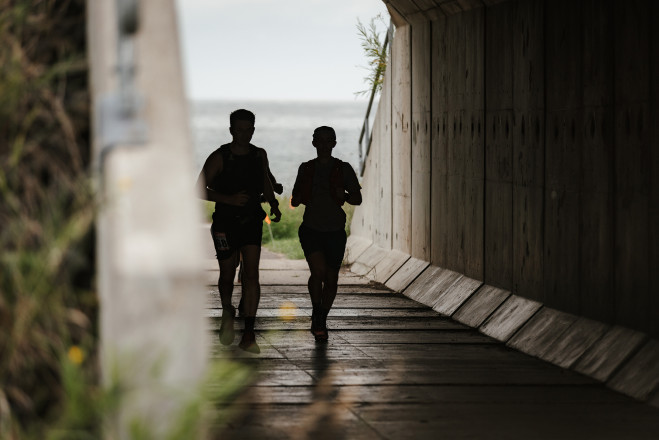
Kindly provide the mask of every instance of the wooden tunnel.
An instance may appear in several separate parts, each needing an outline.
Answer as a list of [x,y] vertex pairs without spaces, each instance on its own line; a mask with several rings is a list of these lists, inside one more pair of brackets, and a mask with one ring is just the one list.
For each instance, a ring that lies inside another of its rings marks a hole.
[[352,231],[384,249],[393,249],[559,310],[611,324],[619,324],[659,337],[659,69],[659,3],[647,0],[621,1],[580,0],[456,1],[386,0],[396,28],[363,179],[365,202],[353,218]]

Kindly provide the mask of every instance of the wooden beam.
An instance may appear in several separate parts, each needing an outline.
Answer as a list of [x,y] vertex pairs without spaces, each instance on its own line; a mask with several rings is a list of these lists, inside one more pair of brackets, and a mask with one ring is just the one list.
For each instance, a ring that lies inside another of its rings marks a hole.
[[431,151],[431,247],[430,262],[441,267],[447,267],[446,245],[448,234],[448,221],[449,215],[447,211],[448,196],[447,185],[448,128],[448,45],[446,40],[447,24],[447,18],[442,16],[431,22],[432,47],[431,60],[431,98],[432,120]]
[[411,250],[411,131],[411,83],[410,60],[410,26],[400,26],[396,28],[394,40],[392,46],[392,191],[393,195],[392,206],[392,244],[393,248],[409,254]]
[[544,110],[545,72],[544,53],[545,42],[544,15],[544,2],[537,0],[517,3],[513,11],[513,63],[514,67],[513,78],[514,127],[512,141],[513,172],[512,219],[513,224],[512,237],[513,262],[512,283],[512,290],[514,294],[541,301],[543,300],[543,269],[544,159],[545,155],[544,134],[545,115]]
[[486,80],[485,89],[486,93],[485,168],[485,218],[484,279],[486,283],[509,290],[512,286],[512,153],[513,107],[513,58],[512,9],[511,4],[505,3],[488,9],[486,16],[486,40],[485,58]]
[[380,98],[378,110],[378,130],[373,132],[376,137],[373,141],[378,143],[378,162],[377,166],[378,180],[379,187],[375,199],[377,202],[377,214],[373,220],[376,225],[376,233],[374,239],[377,244],[386,249],[392,249],[392,170],[391,166],[392,162],[391,104],[391,73],[392,65],[385,74],[383,88]]
[[[547,113],[546,132],[545,190],[544,297],[546,305],[577,314],[579,307],[579,206],[580,202],[579,187],[579,172],[581,168],[582,122],[582,82],[581,77],[582,55],[582,14],[572,1],[562,0],[547,3],[546,78]],[[564,12],[570,10],[569,15]]]
[[579,283],[580,313],[591,318],[607,322],[614,322],[614,288],[613,284],[615,255],[613,179],[614,117],[614,36],[615,20],[612,0],[584,0],[583,5],[583,108],[582,119],[584,126],[580,177],[581,205],[579,222],[581,226],[580,233],[581,250],[579,263],[580,271]]
[[464,13],[465,39],[465,85],[464,96],[465,110],[463,123],[464,129],[464,145],[465,149],[464,160],[464,223],[465,227],[464,246],[464,273],[469,277],[480,280],[484,279],[483,265],[484,259],[484,214],[485,154],[484,150],[485,130],[484,124],[485,118],[485,69],[484,65],[485,55],[485,8],[477,8]]
[[649,329],[653,320],[657,320],[657,312],[650,309],[650,270],[657,271],[649,266],[650,254],[648,231],[657,227],[649,225],[650,147],[650,127],[649,123],[650,101],[650,69],[648,61],[650,46],[649,11],[651,6],[647,0],[615,1],[616,32],[615,51],[615,78],[621,78],[615,82],[615,150],[614,154],[615,190],[615,244],[616,248],[615,273],[616,311],[618,323],[635,328]]
[[464,16],[460,14],[448,18],[446,22],[447,32],[446,31],[448,62],[448,105],[447,109],[448,119],[447,179],[447,212],[448,216],[446,244],[447,250],[447,268],[463,273],[464,269],[465,213],[465,128],[464,124],[465,110],[465,42]]
[[430,234],[431,150],[431,128],[430,111],[431,79],[430,62],[431,56],[430,22],[422,17],[412,21],[411,36],[411,84],[412,88],[411,155],[412,179],[411,186],[411,224],[412,228],[411,255],[419,259],[430,260]]

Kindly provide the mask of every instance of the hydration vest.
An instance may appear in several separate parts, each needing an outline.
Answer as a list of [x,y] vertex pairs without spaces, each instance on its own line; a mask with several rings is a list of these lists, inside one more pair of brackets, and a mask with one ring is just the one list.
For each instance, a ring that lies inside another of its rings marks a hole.
[[224,170],[213,178],[209,187],[221,193],[229,195],[244,191],[249,195],[249,199],[244,206],[235,206],[216,202],[214,218],[218,216],[249,218],[247,217],[266,215],[261,207],[260,198],[263,191],[264,182],[263,169],[263,156],[260,150],[251,145],[248,153],[243,155],[234,155],[231,151],[230,144],[225,144],[219,148],[219,152],[222,156]]
[[[300,179],[296,188],[293,189],[299,194],[300,202],[306,205],[311,201],[312,196],[314,179],[317,159],[314,159],[302,164]],[[332,157],[332,165],[330,173],[330,196],[339,206],[343,204],[338,199],[336,195],[337,190],[343,190],[343,162],[339,159]]]

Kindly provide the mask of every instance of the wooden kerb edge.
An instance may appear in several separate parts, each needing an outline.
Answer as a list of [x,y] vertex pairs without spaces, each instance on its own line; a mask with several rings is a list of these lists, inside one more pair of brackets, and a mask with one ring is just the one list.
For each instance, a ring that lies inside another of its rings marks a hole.
[[[391,260],[397,268],[385,283],[388,287],[434,309],[444,316],[454,319],[504,343],[510,347],[565,369],[569,369],[604,383],[612,389],[659,408],[659,342],[640,332],[619,326],[614,326],[547,307],[541,303],[512,294],[508,291],[488,285],[460,274],[411,257],[406,257],[402,263],[400,257]],[[363,260],[359,257],[362,272],[370,265],[370,271],[386,258],[389,251],[372,245],[367,251],[362,251]]]
[[346,248],[344,258],[344,264],[349,265],[353,264],[360,255],[372,244],[371,240],[352,234],[347,238]]

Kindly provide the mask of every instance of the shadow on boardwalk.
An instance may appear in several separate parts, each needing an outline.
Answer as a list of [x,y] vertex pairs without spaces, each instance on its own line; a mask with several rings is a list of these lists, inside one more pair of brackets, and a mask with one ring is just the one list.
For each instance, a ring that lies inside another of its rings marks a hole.
[[[232,358],[258,367],[258,377],[240,400],[241,411],[222,434],[223,439],[537,439],[659,439],[659,410],[611,391],[592,379],[559,368],[513,350],[473,329],[441,316],[430,308],[348,272],[342,272],[338,295],[328,321],[330,339],[328,344],[316,344],[309,331],[311,308],[306,286],[308,274],[305,262],[268,257],[261,264],[262,297],[258,315],[260,355],[248,355],[235,346],[223,347],[214,333],[214,355]],[[209,261],[209,314],[215,333],[219,329],[220,303],[216,287],[217,274]]]

